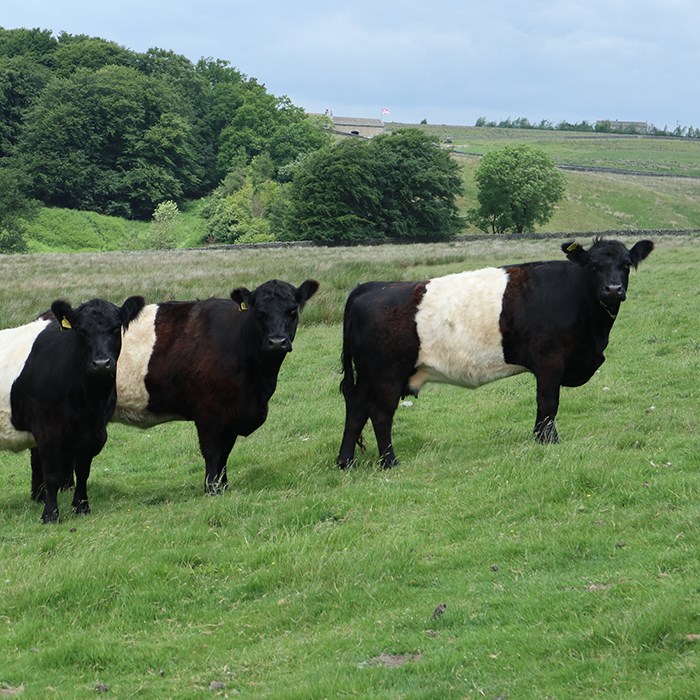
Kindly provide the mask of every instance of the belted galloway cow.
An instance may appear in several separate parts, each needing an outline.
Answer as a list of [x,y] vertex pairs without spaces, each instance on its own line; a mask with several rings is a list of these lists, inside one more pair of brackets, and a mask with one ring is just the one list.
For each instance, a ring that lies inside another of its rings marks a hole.
[[526,263],[458,273],[419,282],[366,282],[353,289],[347,301],[344,314],[341,387],[346,407],[345,426],[337,464],[343,469],[353,462],[356,447],[368,418],[373,426],[383,468],[397,464],[392,438],[393,418],[400,398],[410,394],[416,396],[426,382],[442,382],[473,388],[501,378],[528,371],[536,376],[537,408],[534,435],[542,444],[559,441],[555,424],[561,386],[574,387],[586,383],[603,362],[611,330],[628,290],[629,271],[647,257],[654,247],[652,241],[642,240],[629,249],[619,241],[596,238],[588,251],[574,241],[561,246],[568,260]]
[[267,417],[269,401],[275,390],[282,362],[292,348],[299,320],[299,312],[318,287],[316,280],[306,280],[298,288],[284,281],[270,280],[251,291],[244,287],[233,289],[229,299],[166,302],[146,306],[136,323],[132,324],[125,336],[117,374],[118,400],[113,420],[143,428],[174,420],[194,421],[205,462],[205,492],[217,493],[227,486],[226,464],[238,435],[247,436],[263,424]]
[[87,483],[93,458],[102,450],[107,438],[106,426],[116,405],[116,367],[122,344],[122,332],[138,315],[145,303],[143,297],[129,297],[120,308],[106,300],[94,299],[74,308],[63,300],[53,301],[50,314],[29,324],[0,331],[0,448],[18,451],[31,448],[32,478],[32,498],[46,503],[41,517],[44,523],[58,522],[57,491],[70,482],[75,469],[76,486],[72,504],[77,513],[89,513]]

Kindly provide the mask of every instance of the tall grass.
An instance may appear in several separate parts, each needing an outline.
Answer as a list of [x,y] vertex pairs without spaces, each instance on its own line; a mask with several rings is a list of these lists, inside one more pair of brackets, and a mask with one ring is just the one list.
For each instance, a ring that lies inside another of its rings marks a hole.
[[534,380],[525,374],[471,391],[433,384],[396,413],[395,442],[401,464],[391,471],[380,471],[372,434],[356,468],[342,473],[334,465],[343,425],[343,405],[338,391],[342,304],[352,285],[370,278],[417,279],[485,265],[561,257],[557,241],[508,241],[351,249],[253,250],[0,257],[0,326],[24,322],[59,295],[76,302],[96,294],[117,300],[143,292],[150,300],[227,294],[231,287],[278,277],[297,283],[314,276],[322,287],[305,309],[293,352],[285,361],[266,424],[233,448],[227,493],[217,498],[202,495],[203,467],[192,424],[170,424],[144,431],[114,425],[89,483],[93,514],[79,519],[65,504],[58,527],[39,525],[40,508],[29,500],[28,454],[0,453],[0,694],[30,698],[146,697],[398,698],[694,698],[700,685],[699,473],[698,239],[663,238],[632,278],[629,294],[612,334],[606,362],[586,386],[562,391],[559,446],[540,446],[530,438],[535,413]]

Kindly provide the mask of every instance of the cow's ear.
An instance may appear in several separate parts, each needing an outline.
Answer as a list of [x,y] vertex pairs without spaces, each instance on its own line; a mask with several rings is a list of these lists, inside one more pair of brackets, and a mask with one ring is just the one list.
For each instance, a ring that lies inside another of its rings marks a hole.
[[568,259],[579,264],[585,265],[587,254],[584,248],[575,241],[572,241],[567,243],[562,244],[561,248]]
[[127,329],[131,321],[136,319],[145,305],[145,299],[141,296],[133,296],[126,299],[120,310],[120,318],[122,326]]
[[77,314],[68,302],[61,300],[55,300],[51,306],[51,311],[59,322],[61,329],[67,330],[72,328],[76,324]]
[[303,307],[307,300],[312,297],[319,288],[319,284],[316,280],[308,279],[297,289],[295,294],[297,302],[299,303],[300,308]]
[[253,292],[244,287],[233,289],[230,296],[232,300],[238,304],[242,312],[253,306]]
[[632,264],[636,268],[640,262],[648,256],[654,248],[654,243],[649,240],[640,240],[634,245],[630,251],[630,256]]

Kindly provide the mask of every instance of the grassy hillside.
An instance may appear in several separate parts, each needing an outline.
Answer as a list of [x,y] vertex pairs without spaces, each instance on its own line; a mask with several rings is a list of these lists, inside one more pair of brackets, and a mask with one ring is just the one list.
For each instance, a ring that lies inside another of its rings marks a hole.
[[566,178],[566,193],[553,218],[538,231],[575,231],[661,229],[700,229],[700,173],[700,140],[625,136],[552,131],[445,126],[420,126],[425,130],[450,144],[463,167],[466,196],[460,205],[463,212],[475,205],[477,191],[473,177],[481,155],[505,145],[525,142],[543,150],[559,165],[598,169],[603,171],[563,171]]
[[[32,253],[51,252],[79,252],[129,250],[145,250],[159,247],[159,239],[148,222],[131,220],[89,212],[57,208],[42,207],[35,218],[26,225],[28,249]],[[204,235],[205,223],[198,212],[202,202],[193,202],[181,212],[179,220],[173,232],[177,247],[190,247],[199,245]]]
[[[547,232],[578,231],[692,229],[700,229],[700,180],[684,178],[639,176],[597,172],[564,171],[566,186],[564,198],[558,205],[551,220],[536,230]],[[476,156],[458,156],[464,172],[465,196],[460,205],[462,213],[476,205],[477,189],[474,180],[474,173],[480,161]],[[470,228],[466,232],[475,232],[476,228]]]
[[[438,126],[423,125],[418,127],[452,145],[456,152],[482,155],[494,149],[510,143],[527,143],[544,151],[558,164],[600,168],[611,168],[656,174],[700,177],[700,139],[680,139],[661,137],[620,135],[561,131],[492,128],[486,127]],[[388,125],[390,129],[400,125]]]
[[700,685],[700,527],[700,485],[697,309],[699,238],[666,238],[632,276],[629,294],[612,334],[606,362],[586,386],[563,391],[559,424],[561,445],[534,444],[535,388],[529,374],[503,380],[474,391],[431,384],[397,412],[395,442],[401,465],[390,471],[379,470],[372,432],[366,431],[368,449],[354,469],[341,473],[334,465],[343,425],[343,404],[338,391],[342,304],[356,282],[374,278],[421,278],[489,264],[561,257],[559,242],[506,240],[374,248],[177,251],[0,257],[0,327],[26,321],[60,295],[75,301],[97,294],[120,301],[129,294],[143,292],[149,300],[225,295],[231,287],[281,277],[297,283],[313,275],[322,285],[304,312],[293,352],[285,361],[266,425],[235,446],[229,468],[230,489],[221,497],[202,496],[204,470],[192,424],[171,424],[143,431],[115,425],[90,479],[91,516],[72,516],[68,494],[61,495],[62,523],[53,527],[39,525],[41,508],[29,500],[28,454],[0,453],[3,487],[0,508],[0,695],[28,698],[140,697],[397,698],[694,698]]

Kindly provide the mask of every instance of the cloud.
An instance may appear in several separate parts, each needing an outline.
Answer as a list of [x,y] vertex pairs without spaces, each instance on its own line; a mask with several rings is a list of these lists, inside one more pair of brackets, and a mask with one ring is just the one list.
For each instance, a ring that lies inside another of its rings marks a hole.
[[394,120],[471,123],[479,116],[495,119],[524,116],[534,121],[621,118],[647,120],[661,126],[668,124],[699,125],[696,95],[687,80],[700,69],[700,49],[695,35],[700,24],[700,5],[693,0],[590,0],[586,3],[570,0],[492,0],[487,3],[466,3],[461,0],[438,0],[434,3],[357,0],[352,6],[335,5],[324,0],[263,0],[257,3],[215,0],[206,3],[121,0],[111,4],[66,0],[60,3],[28,0],[3,8],[3,27],[32,26],[100,36],[140,52],[154,46],[179,52],[194,61],[203,56],[225,60],[278,95],[286,94],[296,103],[314,112],[329,108],[348,116],[373,116],[387,104]]

